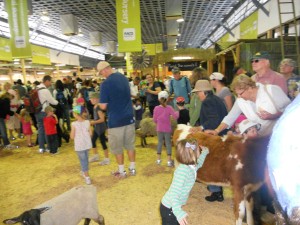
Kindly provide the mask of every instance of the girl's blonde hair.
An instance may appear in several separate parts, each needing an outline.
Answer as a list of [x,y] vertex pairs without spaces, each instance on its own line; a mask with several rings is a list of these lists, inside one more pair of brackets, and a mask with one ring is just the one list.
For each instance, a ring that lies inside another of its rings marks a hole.
[[23,108],[20,112],[20,116],[26,121],[24,122],[30,122],[31,121],[31,117],[29,112],[24,108],[24,110]]
[[162,97],[158,99],[160,100],[159,101],[162,106],[165,107],[167,106],[167,99]]
[[200,151],[198,143],[196,139],[185,139],[178,142],[176,148],[176,159],[179,163],[189,165],[193,165],[197,164],[197,159],[200,153]]

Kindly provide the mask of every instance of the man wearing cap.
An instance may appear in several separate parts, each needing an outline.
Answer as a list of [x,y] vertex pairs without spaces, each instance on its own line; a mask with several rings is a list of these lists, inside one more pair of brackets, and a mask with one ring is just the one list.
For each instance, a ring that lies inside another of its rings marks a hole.
[[130,175],[136,175],[135,162],[135,124],[129,84],[128,79],[122,74],[118,72],[113,72],[113,70],[109,63],[105,61],[100,61],[97,66],[97,69],[99,73],[107,79],[102,83],[100,93],[100,106],[102,110],[107,110],[108,120],[108,141],[112,152],[115,156],[118,164],[118,171],[111,173],[118,178],[126,178],[126,172],[124,166],[124,155],[123,148],[127,149],[128,157],[130,162],[129,171]]
[[282,75],[274,71],[270,68],[270,58],[271,58],[268,52],[263,51],[261,52],[257,52],[251,59],[252,68],[256,73],[251,78],[256,82],[264,84],[271,84],[279,86],[287,95],[287,86],[286,81]]
[[22,85],[25,85],[23,84],[21,79],[18,79],[15,84],[12,88],[12,89],[17,90],[18,90],[18,93],[20,98],[24,97],[27,92],[26,88]]
[[293,60],[289,58],[286,58],[282,60],[279,65],[280,72],[284,77],[286,79],[288,90],[288,97],[292,100],[295,98],[298,90],[298,86],[297,82],[299,82],[300,81],[300,77],[293,73],[294,70],[296,66],[296,62]]
[[[180,73],[180,69],[178,67],[174,67],[172,70],[173,78],[170,80],[169,89],[168,89],[171,96],[174,92],[174,106],[177,106],[176,105],[176,98],[180,96],[184,97],[185,101],[185,103],[189,103],[189,95],[192,89],[191,88],[190,82],[188,78],[186,77],[182,77]],[[175,108],[177,107],[173,107]]]
[[[207,129],[209,130],[217,128],[219,124],[227,114],[227,110],[225,105],[220,98],[213,94],[212,87],[208,80],[198,80],[195,85],[195,87],[192,91],[192,93],[196,93],[202,104],[200,112],[200,127],[191,128],[191,132],[196,132],[203,131]],[[220,202],[224,200],[222,190],[223,189],[219,186],[208,185],[208,189],[213,194],[205,197],[206,200],[211,202],[216,201]],[[221,132],[221,135],[225,134],[228,130]]]

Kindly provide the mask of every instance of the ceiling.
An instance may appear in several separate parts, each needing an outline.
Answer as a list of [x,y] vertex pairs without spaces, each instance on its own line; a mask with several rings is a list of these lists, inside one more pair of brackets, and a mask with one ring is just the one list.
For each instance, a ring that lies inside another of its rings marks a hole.
[[[70,51],[78,48],[77,54],[84,55],[88,51],[97,54],[106,52],[105,42],[114,40],[117,44],[116,7],[115,0],[31,0],[33,14],[29,16],[29,25],[31,29],[30,40],[33,43],[44,43],[46,38],[52,42],[50,47],[62,50]],[[179,30],[180,36],[177,37],[177,48],[205,48],[214,43],[213,38],[216,32],[228,32],[244,18],[256,9],[257,6],[266,2],[266,0],[182,0],[182,15],[185,21],[179,24]],[[166,17],[166,0],[140,0],[141,15],[142,39],[143,44],[163,43],[164,51],[168,48],[167,38]],[[77,19],[79,27],[84,35],[83,37],[75,36],[67,36],[63,35],[60,27],[60,15],[73,14]],[[102,46],[90,46],[89,33],[93,31],[100,31],[102,35]],[[0,0],[0,23],[0,36],[10,36],[5,29],[7,29],[3,23],[8,20],[3,15],[4,7],[3,0]],[[46,23],[41,21],[41,15],[47,11],[50,17],[50,21]],[[226,21],[235,14],[231,22]],[[55,41],[49,37],[60,41],[59,43]],[[239,10],[242,6],[245,11]],[[92,58],[99,58],[91,55]]]

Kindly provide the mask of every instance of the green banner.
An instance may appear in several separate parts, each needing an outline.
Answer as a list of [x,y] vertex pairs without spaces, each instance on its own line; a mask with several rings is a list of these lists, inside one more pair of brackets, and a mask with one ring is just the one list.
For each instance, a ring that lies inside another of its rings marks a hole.
[[139,0],[116,0],[117,25],[118,39],[118,45],[119,43],[118,50],[120,52],[142,52],[141,35],[140,10],[140,4]]
[[240,39],[257,39],[258,31],[258,11],[255,12],[243,21],[240,24]]
[[43,47],[35,45],[31,45],[32,47],[32,63],[38,64],[51,65],[50,54],[50,49]]
[[0,60],[8,61],[12,61],[12,55],[10,45],[10,40],[5,38],[1,38],[0,36]]
[[15,58],[27,58],[31,57],[31,47],[29,41],[29,30],[28,26],[27,5],[27,0],[6,0],[6,7],[8,15],[8,18],[11,36],[11,47],[12,57]]

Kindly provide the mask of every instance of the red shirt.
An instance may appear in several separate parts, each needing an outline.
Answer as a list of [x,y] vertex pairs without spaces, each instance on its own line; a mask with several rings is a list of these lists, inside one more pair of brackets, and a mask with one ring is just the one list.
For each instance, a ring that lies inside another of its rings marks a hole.
[[56,126],[57,122],[55,118],[52,116],[48,116],[43,119],[43,122],[46,135],[58,134],[57,133]]

